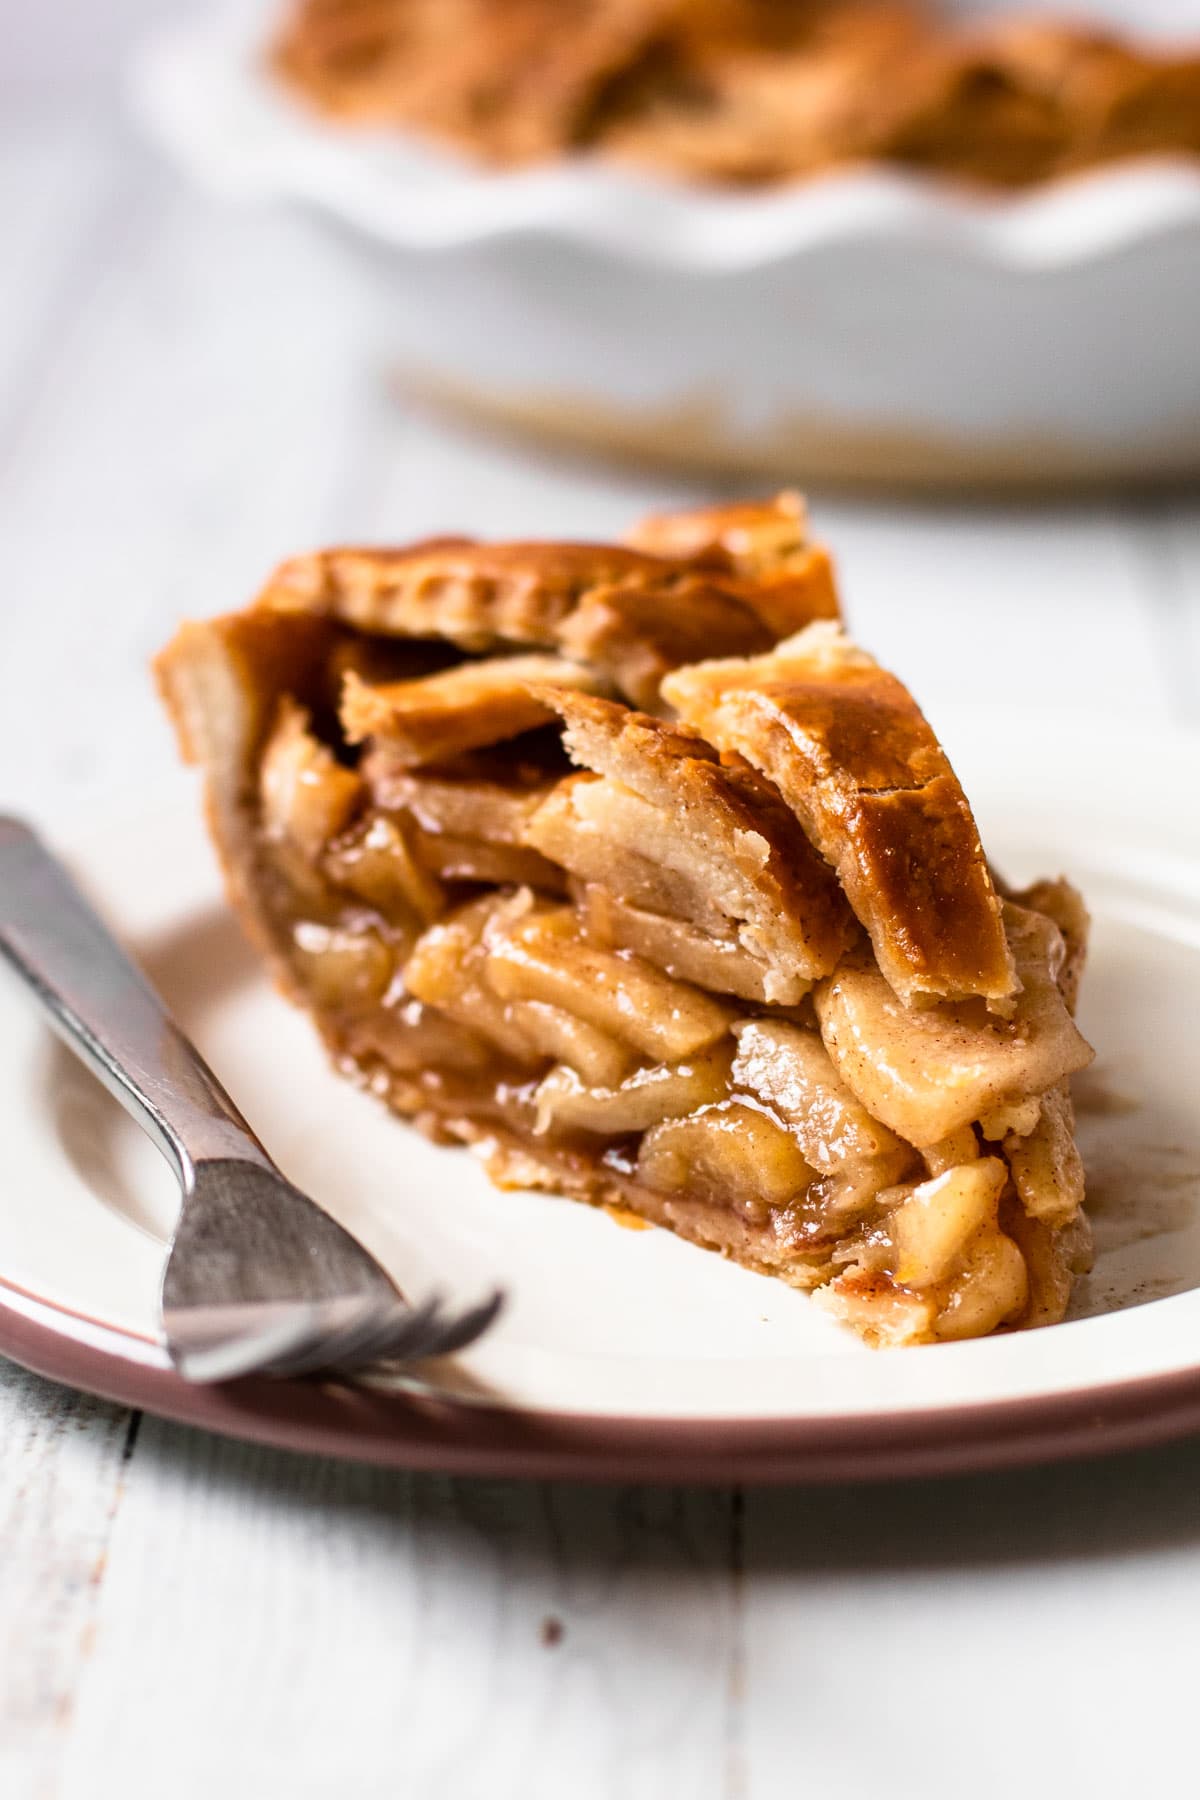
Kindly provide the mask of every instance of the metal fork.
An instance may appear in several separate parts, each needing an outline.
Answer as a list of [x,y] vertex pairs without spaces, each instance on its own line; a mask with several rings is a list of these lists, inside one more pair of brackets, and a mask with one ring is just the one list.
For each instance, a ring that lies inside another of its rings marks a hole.
[[184,1200],[162,1278],[161,1311],[167,1351],[175,1367],[190,1380],[212,1383],[251,1373],[292,1376],[324,1371],[346,1373],[376,1362],[412,1362],[462,1349],[488,1329],[504,1301],[498,1290],[467,1309],[451,1309],[437,1296],[413,1307],[357,1241],[280,1173],[221,1085],[55,858],[23,822],[0,816],[0,953],[40,1000],[56,1030],[146,1131],[175,1169]]

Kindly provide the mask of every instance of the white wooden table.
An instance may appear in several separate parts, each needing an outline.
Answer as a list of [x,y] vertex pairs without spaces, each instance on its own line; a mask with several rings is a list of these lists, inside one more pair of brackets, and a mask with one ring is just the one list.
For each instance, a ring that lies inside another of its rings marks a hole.
[[[0,1366],[0,1797],[340,1795],[511,1800],[732,1800],[1082,1793],[1195,1792],[1194,1678],[1200,1630],[1200,1442],[1100,1465],[890,1489],[762,1493],[539,1487],[386,1474],[258,1451],[139,1416]],[[482,533],[604,535],[648,507],[709,491],[482,442],[404,412],[385,391],[376,357],[381,301],[366,279],[327,265],[293,220],[227,213],[185,191],[121,126],[108,77],[115,51],[82,8],[76,73],[11,0],[0,11],[27,28],[0,86],[0,796],[62,834],[135,801],[145,773],[174,754],[146,681],[146,659],[180,617],[238,605],[282,552],[330,538],[404,537],[456,526]],[[911,680],[933,714],[983,671],[996,700],[1030,708],[1067,704],[1200,721],[1200,508],[1192,499],[1018,510],[851,504],[815,496],[860,635]],[[61,35],[72,29],[62,0],[45,18]],[[112,0],[126,23],[148,0]]]

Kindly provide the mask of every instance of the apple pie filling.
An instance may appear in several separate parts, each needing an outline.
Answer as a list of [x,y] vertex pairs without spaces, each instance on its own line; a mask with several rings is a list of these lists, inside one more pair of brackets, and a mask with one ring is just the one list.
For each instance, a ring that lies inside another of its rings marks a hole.
[[534,1185],[623,1209],[805,1289],[875,1344],[922,1343],[1059,1319],[1089,1248],[1068,1081],[1092,1056],[1072,1019],[1088,926],[1081,900],[1064,880],[998,891],[952,768],[909,694],[841,631],[825,554],[809,543],[802,507],[786,495],[772,503],[650,521],[625,546],[478,546],[453,538],[394,552],[341,551],[287,565],[249,610],[180,631],[158,666],[187,754],[205,764],[213,828],[234,900],[288,992],[311,1011],[337,1063],[433,1136],[475,1144],[498,1185]]

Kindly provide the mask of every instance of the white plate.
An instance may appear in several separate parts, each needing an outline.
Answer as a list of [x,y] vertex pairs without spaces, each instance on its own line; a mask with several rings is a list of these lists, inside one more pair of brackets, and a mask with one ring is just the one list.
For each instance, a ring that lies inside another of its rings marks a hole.
[[671,181],[580,158],[519,172],[490,173],[397,133],[355,131],[323,123],[290,99],[269,76],[262,53],[275,7],[258,3],[171,25],[144,48],[134,69],[133,96],[146,126],[200,181],[235,200],[300,202],[324,225],[329,254],[367,251],[387,289],[395,363],[414,388],[574,440],[678,460],[857,482],[1026,485],[1196,473],[1200,454],[1200,159],[1163,159],[1113,167],[1003,198],[885,169],[841,173],[752,195]]
[[435,1148],[330,1072],[306,1021],[271,990],[224,909],[194,797],[182,787],[156,815],[98,833],[73,859],[87,886],[126,938],[288,1173],[352,1227],[413,1292],[431,1283],[470,1293],[500,1279],[513,1298],[497,1329],[453,1365],[429,1372],[439,1404],[394,1397],[371,1412],[333,1392],[259,1383],[252,1397],[200,1396],[169,1375],[155,1340],[156,1287],[175,1202],[171,1176],[120,1109],[49,1035],[14,984],[0,987],[0,1133],[7,1175],[0,1190],[0,1349],[85,1386],[254,1435],[404,1461],[593,1473],[789,1475],[961,1465],[1146,1438],[1200,1422],[1200,820],[1185,798],[1200,788],[1200,738],[1082,721],[1004,721],[975,715],[939,720],[996,859],[1018,879],[1066,868],[1082,885],[1095,912],[1095,942],[1080,1019],[1099,1059],[1078,1089],[1100,1256],[1066,1325],[991,1340],[895,1352],[870,1352],[797,1293],[658,1232],[622,1230],[604,1214],[545,1195],[496,1192],[466,1151]]

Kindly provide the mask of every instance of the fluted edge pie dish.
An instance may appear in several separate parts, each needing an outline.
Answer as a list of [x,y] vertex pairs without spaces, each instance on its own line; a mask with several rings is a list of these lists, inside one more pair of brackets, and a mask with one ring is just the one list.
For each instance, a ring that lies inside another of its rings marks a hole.
[[1081,897],[1060,877],[1014,892],[988,867],[967,800],[933,732],[907,691],[844,632],[829,555],[810,539],[802,503],[788,494],[773,501],[649,519],[621,545],[491,544],[444,538],[397,550],[331,550],[285,563],[246,611],[183,628],[158,659],[159,678],[186,756],[204,766],[209,815],[232,899],[286,992],[312,1014],[337,1066],[435,1139],[470,1143],[499,1187],[543,1188],[606,1207],[623,1221],[657,1225],[802,1289],[876,1345],[918,1344],[1059,1320],[1090,1249],[1068,1082],[1093,1056],[1073,1021],[1089,923]]
[[147,130],[201,185],[227,201],[290,206],[310,227],[312,257],[343,262],[380,304],[370,350],[404,393],[542,436],[644,460],[874,487],[1025,489],[1191,476],[1200,466],[1200,168],[1196,158],[1139,157],[997,197],[920,172],[869,164],[764,189],[717,188],[586,156],[497,171],[450,154],[414,133],[333,124],[296,99],[269,67],[278,8],[214,3],[210,11],[160,27],[134,59],[130,95]]

